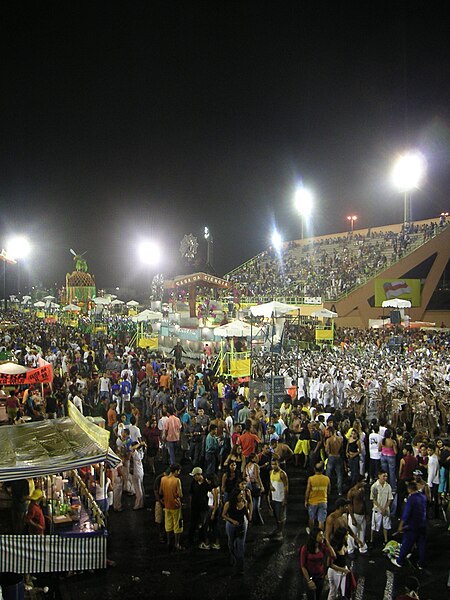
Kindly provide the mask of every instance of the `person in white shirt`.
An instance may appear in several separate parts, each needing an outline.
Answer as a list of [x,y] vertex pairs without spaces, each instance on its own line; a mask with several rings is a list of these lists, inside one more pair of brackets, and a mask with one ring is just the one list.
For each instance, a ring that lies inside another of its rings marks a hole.
[[38,359],[36,351],[32,350],[29,350],[25,356],[25,365],[30,368],[37,368],[38,364]]
[[390,506],[393,499],[392,489],[389,483],[387,483],[388,475],[386,471],[380,470],[378,474],[378,480],[371,486],[370,497],[373,503],[371,531],[370,540],[372,544],[374,531],[379,532],[381,528],[383,531],[384,542],[388,543],[388,533],[391,528]]
[[130,434],[130,438],[132,443],[142,441],[142,437],[140,429],[136,425],[136,419],[134,415],[130,418],[130,423],[128,427]]
[[165,434],[166,424],[169,418],[166,411],[165,407],[163,407],[162,411],[162,415],[158,422],[158,428],[160,432],[160,437],[161,453],[164,454],[164,451],[167,446],[166,445],[165,438]]
[[100,402],[104,401],[108,404],[111,396],[111,384],[110,380],[106,375],[106,373],[103,373],[99,380],[99,396]]
[[122,370],[120,375],[121,379],[122,379],[126,378],[125,377],[126,374],[128,379],[131,383],[133,377],[133,373],[131,369],[127,368],[126,368]]
[[379,432],[379,427],[376,422],[371,425],[371,432],[369,435],[369,456],[370,460],[369,465],[369,474],[370,482],[373,482],[377,479],[378,473],[381,467],[381,452],[378,446],[381,444],[383,437]]
[[319,397],[320,379],[315,372],[313,374],[310,380],[309,396],[311,400],[317,400]]
[[427,447],[428,461],[428,474],[427,483],[430,489],[431,495],[431,501],[434,506],[434,517],[439,519],[439,495],[438,493],[440,477],[439,470],[440,472],[440,467],[438,458],[435,452],[435,446],[433,443],[429,443]]
[[144,444],[137,442],[133,442],[131,445],[131,458],[133,462],[133,472],[132,479],[136,495],[133,510],[139,510],[144,508],[144,502],[145,494],[143,485],[144,475],[143,463],[144,453]]
[[73,397],[72,402],[76,408],[80,411],[81,414],[83,414],[83,407],[82,394],[77,394]]

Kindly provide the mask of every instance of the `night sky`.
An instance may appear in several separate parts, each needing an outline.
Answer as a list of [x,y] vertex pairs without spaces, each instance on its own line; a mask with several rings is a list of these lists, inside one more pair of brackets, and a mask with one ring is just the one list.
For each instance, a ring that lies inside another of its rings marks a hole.
[[[84,252],[99,287],[128,285],[145,291],[154,272],[178,272],[180,239],[191,232],[200,238],[206,224],[214,237],[214,266],[221,275],[267,247],[275,224],[286,240],[300,238],[300,221],[292,202],[295,186],[301,181],[312,189],[316,198],[311,230],[317,234],[346,230],[348,214],[356,214],[359,227],[402,222],[403,198],[393,188],[389,175],[395,155],[408,147],[419,148],[429,161],[427,179],[413,197],[413,218],[429,218],[449,209],[449,34],[450,11],[448,2],[230,2],[126,2],[117,10],[108,3],[12,2],[2,13],[2,88],[1,102],[0,241],[13,232],[26,234],[33,240],[33,255],[27,265],[31,282],[63,283],[64,275],[74,267],[68,249]],[[163,248],[165,262],[157,268],[141,267],[135,250],[139,239],[157,239]]]

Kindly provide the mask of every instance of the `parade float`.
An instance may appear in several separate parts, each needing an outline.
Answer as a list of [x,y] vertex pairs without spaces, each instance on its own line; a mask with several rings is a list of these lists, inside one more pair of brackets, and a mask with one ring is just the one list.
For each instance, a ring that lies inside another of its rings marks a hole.
[[72,249],[70,249],[75,265],[75,270],[71,273],[66,273],[65,303],[68,304],[75,302],[85,305],[96,295],[95,277],[89,273],[86,259],[84,257],[85,252],[82,254],[78,254]]

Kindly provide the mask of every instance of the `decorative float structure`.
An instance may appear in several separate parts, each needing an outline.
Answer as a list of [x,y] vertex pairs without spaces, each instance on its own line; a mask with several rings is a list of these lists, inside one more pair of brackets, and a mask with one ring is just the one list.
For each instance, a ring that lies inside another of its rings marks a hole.
[[71,254],[73,254],[75,265],[75,269],[71,274],[67,273],[66,276],[65,303],[68,304],[78,300],[78,304],[82,303],[87,304],[89,300],[93,299],[96,293],[95,277],[89,273],[87,263],[83,257],[85,253],[81,254],[77,254],[73,249],[70,249]]

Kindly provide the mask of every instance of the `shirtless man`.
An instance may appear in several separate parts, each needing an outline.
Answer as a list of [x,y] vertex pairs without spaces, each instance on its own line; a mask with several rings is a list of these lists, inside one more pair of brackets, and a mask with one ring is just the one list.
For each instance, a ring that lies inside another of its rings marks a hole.
[[[365,500],[365,481],[359,481],[348,491],[347,498],[350,502],[349,509],[349,514],[348,525],[353,534],[360,542],[359,551],[362,554],[367,553],[367,545],[365,541],[366,525],[366,518],[367,514]],[[348,540],[348,548],[349,554],[354,553],[356,546],[353,537],[349,535]]]
[[293,456],[293,452],[291,448],[286,444],[274,439],[270,442],[271,448],[273,453],[278,455],[280,464],[280,466],[284,467],[287,461]]
[[325,539],[328,545],[332,545],[333,538],[335,533],[338,529],[348,529],[348,519],[347,519],[350,502],[344,498],[340,498],[336,501],[335,510],[327,516],[325,527]]
[[344,498],[338,498],[335,505],[335,510],[327,516],[325,527],[325,542],[331,546],[333,545],[333,537],[338,529],[348,531],[348,539],[353,538],[354,543],[359,547],[360,543],[348,525],[348,515],[350,508],[350,501]]
[[256,435],[262,440],[263,434],[261,422],[256,416],[256,410],[252,409],[249,416],[249,420],[251,424],[250,432]]
[[336,435],[334,428],[329,427],[329,436],[325,442],[325,450],[328,456],[328,459],[326,471],[326,475],[332,480],[332,476],[333,470],[336,474],[337,480],[338,495],[341,496],[343,491],[343,462],[341,452],[343,441],[344,440]]

